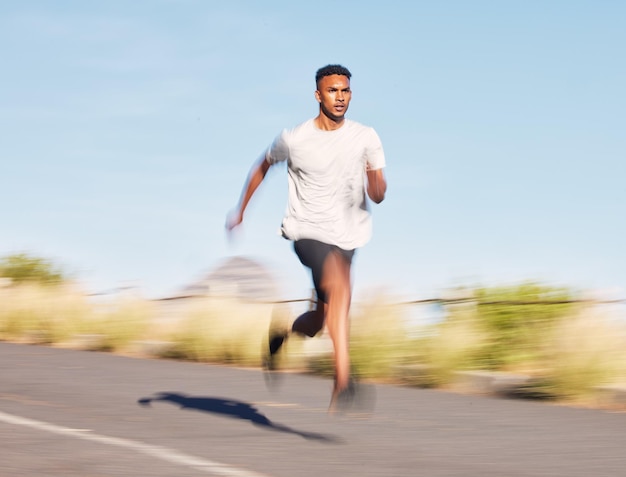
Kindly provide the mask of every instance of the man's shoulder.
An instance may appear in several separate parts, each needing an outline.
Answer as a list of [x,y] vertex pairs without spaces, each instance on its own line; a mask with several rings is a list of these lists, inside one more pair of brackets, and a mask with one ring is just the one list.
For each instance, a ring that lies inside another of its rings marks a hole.
[[364,141],[369,144],[374,143],[378,143],[380,140],[378,135],[375,129],[371,126],[355,121],[346,119],[346,133],[355,138],[359,138],[360,141]]
[[349,127],[362,129],[365,128],[369,129],[370,127],[360,122],[350,119],[345,118],[345,125]]
[[313,119],[309,119],[289,128],[284,129],[284,132],[291,134],[296,134],[300,133],[307,132],[314,129]]
[[375,133],[375,129],[371,126],[353,120],[347,119],[345,121],[345,126],[347,126],[347,129],[350,129],[354,131],[363,132],[371,134],[371,133]]
[[306,134],[313,130],[312,123],[312,119],[300,123],[294,126],[284,128],[277,137],[275,141],[280,141],[288,143],[292,142],[295,139],[302,136],[304,134]]

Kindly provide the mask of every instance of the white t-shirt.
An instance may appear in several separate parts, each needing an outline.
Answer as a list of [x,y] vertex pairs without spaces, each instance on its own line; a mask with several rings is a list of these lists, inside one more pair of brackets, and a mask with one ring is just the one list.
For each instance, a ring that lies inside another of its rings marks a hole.
[[340,129],[329,131],[320,130],[311,119],[289,130],[283,130],[268,149],[265,157],[271,165],[286,160],[288,167],[288,205],[281,229],[283,236],[291,240],[314,239],[350,250],[363,246],[371,238],[371,219],[366,200],[366,167],[375,170],[385,167],[385,159],[381,142],[374,129],[346,119]]

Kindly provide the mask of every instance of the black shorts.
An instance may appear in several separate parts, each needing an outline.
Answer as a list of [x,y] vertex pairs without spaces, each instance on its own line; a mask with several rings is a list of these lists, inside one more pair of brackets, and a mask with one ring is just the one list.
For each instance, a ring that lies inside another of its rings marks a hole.
[[322,302],[327,303],[327,299],[324,292],[321,287],[323,268],[325,260],[329,253],[334,252],[339,253],[346,261],[350,265],[351,265],[355,250],[346,250],[334,245],[327,244],[313,239],[302,239],[294,242],[294,250],[303,265],[311,269],[313,281],[317,296]]

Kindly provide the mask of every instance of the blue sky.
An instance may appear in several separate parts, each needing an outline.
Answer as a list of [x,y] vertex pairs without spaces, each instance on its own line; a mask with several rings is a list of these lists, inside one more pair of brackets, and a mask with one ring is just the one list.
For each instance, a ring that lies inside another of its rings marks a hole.
[[374,238],[356,255],[354,284],[357,297],[380,287],[409,299],[434,296],[451,286],[508,284],[528,280],[578,288],[626,290],[626,193],[625,46],[626,3],[618,1],[544,1],[340,2],[152,0],[110,1],[5,1],[0,4],[0,45],[2,64],[0,103],[0,255],[24,251],[52,259],[70,271],[91,291],[105,291],[132,283],[154,298],[172,294],[231,256],[244,254],[269,266],[282,285],[284,297],[307,296],[310,280],[286,241],[277,235],[286,200],[286,170],[274,167],[249,209],[245,223],[232,243],[227,240],[223,227],[226,214],[236,203],[249,168],[278,132],[316,115],[314,72],[327,63],[342,63],[353,71],[353,99],[348,117],[376,128],[385,146],[389,187],[386,201],[374,208]]

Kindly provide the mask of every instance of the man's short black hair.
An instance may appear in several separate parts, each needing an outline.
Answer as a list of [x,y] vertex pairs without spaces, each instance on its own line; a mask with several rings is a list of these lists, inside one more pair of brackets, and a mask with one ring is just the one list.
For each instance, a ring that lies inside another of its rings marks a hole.
[[349,79],[351,78],[351,74],[349,70],[343,66],[338,64],[330,64],[317,70],[315,79],[316,81],[316,85],[318,85],[320,80],[325,76],[336,75],[340,75],[345,76]]

